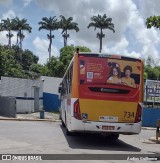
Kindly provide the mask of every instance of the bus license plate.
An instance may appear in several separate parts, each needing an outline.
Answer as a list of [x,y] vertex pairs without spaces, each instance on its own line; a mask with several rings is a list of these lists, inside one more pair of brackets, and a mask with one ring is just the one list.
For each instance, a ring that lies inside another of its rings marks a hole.
[[115,126],[102,126],[102,130],[114,130],[115,128]]

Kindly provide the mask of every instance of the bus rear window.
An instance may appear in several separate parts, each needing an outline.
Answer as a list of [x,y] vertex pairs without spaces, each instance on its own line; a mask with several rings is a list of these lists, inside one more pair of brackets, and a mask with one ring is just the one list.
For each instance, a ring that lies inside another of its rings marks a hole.
[[107,84],[129,86],[129,87],[138,88],[140,81],[141,65],[142,67],[141,62],[134,60],[135,61],[130,60],[116,59],[110,58],[88,57],[80,57],[79,60],[79,80],[80,84]]

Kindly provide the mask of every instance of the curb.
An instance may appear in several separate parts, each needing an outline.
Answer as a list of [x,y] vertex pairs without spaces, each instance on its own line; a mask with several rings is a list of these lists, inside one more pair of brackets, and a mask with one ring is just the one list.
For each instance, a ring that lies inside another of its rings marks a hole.
[[57,120],[47,119],[31,119],[23,118],[25,119],[21,118],[0,118],[0,120],[4,120],[17,121],[38,121],[51,122],[61,122],[61,120]]
[[160,139],[157,140],[156,137],[151,137],[149,140],[158,144],[160,144]]
[[[61,120],[57,120],[47,119],[33,119],[29,118],[31,119],[23,118],[0,118],[0,120],[5,120],[18,121],[40,121],[53,122],[61,122]],[[146,130],[156,130],[156,128],[150,127],[141,127],[141,129]]]
[[150,127],[141,127],[141,129],[146,130],[156,130],[156,128]]

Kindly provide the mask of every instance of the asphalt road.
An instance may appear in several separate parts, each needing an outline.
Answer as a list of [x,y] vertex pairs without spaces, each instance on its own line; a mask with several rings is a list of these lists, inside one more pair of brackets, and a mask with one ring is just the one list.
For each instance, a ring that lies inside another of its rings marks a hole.
[[[28,121],[6,121],[0,120],[0,154],[95,154],[92,156],[96,156],[96,154],[143,154],[156,153],[160,153],[160,145],[153,142],[149,141],[149,138],[155,136],[155,130],[142,130],[139,135],[120,135],[119,140],[115,141],[107,140],[106,137],[88,134],[81,134],[74,136],[69,137],[65,135],[65,130],[60,123],[56,122],[50,122]],[[111,160],[100,161],[103,162],[117,162],[112,160]],[[92,161],[90,160],[86,163],[95,162],[101,162],[99,161]],[[74,162],[83,162],[79,160],[80,161],[67,161],[71,163]],[[58,162],[67,162],[64,160],[59,160]],[[121,162],[126,162],[124,161],[118,161]]]

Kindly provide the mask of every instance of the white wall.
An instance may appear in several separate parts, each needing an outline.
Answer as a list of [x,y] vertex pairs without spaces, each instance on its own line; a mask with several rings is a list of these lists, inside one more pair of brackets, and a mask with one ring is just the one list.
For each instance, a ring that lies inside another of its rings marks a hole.
[[[5,77],[1,77],[0,84],[0,95],[3,96],[11,96],[23,98],[23,97],[30,98],[34,98],[34,86],[39,87],[39,97],[43,97],[43,81],[40,79],[36,80],[24,79],[17,78]],[[18,99],[16,101],[17,113],[34,112],[34,100],[30,100]],[[43,100],[39,100],[39,105],[41,105],[43,104]]]
[[60,94],[58,92],[58,88],[61,82],[62,82],[62,78],[50,77],[45,76],[41,76],[41,80],[45,79],[44,80],[43,87],[43,92],[54,94]]

